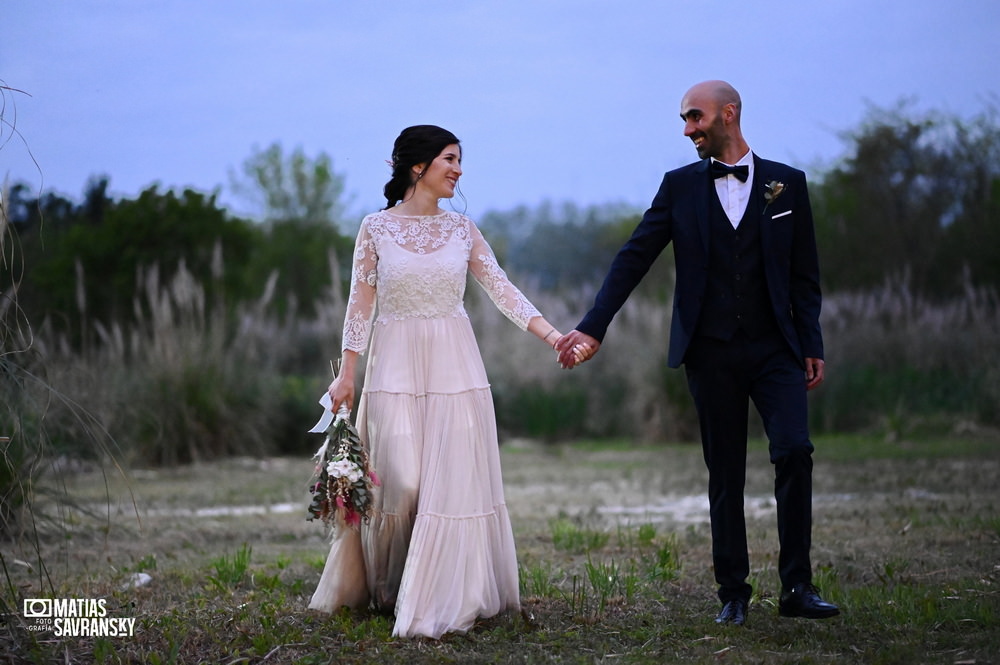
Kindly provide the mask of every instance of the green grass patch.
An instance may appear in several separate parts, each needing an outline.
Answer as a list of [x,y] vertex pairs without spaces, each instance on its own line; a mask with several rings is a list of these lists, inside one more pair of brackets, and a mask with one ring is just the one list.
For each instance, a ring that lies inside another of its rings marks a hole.
[[213,560],[211,565],[216,574],[208,576],[208,581],[219,590],[226,592],[239,585],[244,579],[248,570],[251,558],[252,548],[245,543],[232,557],[224,555]]
[[[629,447],[588,443],[563,456],[546,449],[521,448],[503,452],[509,505],[516,530],[523,610],[479,621],[470,633],[431,640],[392,638],[392,618],[363,611],[322,614],[306,609],[329,548],[326,533],[297,513],[198,517],[144,512],[165,504],[211,505],[211,497],[248,496],[248,488],[288,486],[299,497],[303,472],[299,464],[278,462],[243,467],[230,462],[144,476],[138,497],[143,516],[142,528],[116,517],[101,534],[84,514],[64,536],[42,535],[45,572],[39,575],[39,561],[15,557],[3,546],[0,595],[8,622],[0,626],[0,662],[205,663],[325,664],[330,663],[649,663],[870,664],[992,662],[1000,647],[1000,523],[992,505],[1000,462],[994,448],[947,439],[916,441],[920,453],[899,454],[881,437],[818,438],[813,577],[826,598],[843,606],[843,615],[821,622],[778,617],[777,546],[772,514],[748,517],[754,592],[747,625],[741,629],[714,625],[717,609],[707,524],[651,514],[607,513],[599,509],[612,503],[662,504],[675,495],[704,491],[690,476],[701,465],[699,446]],[[26,597],[90,597],[106,599],[109,616],[136,618],[134,637],[57,637],[51,632],[29,631],[19,603]],[[748,493],[766,493],[774,472],[758,448],[752,451]],[[141,572],[153,576],[147,586],[129,586],[131,575]],[[601,461],[611,457],[626,466],[602,471]]]

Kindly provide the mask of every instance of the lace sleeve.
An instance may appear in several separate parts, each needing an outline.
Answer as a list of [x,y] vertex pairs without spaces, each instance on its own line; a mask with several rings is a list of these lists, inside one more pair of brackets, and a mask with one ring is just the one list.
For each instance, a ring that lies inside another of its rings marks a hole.
[[492,250],[476,226],[469,221],[471,246],[469,264],[471,273],[488,294],[499,310],[522,330],[526,330],[531,318],[542,315],[535,307],[509,279],[498,263]]
[[376,283],[378,258],[375,244],[366,219],[362,224],[355,245],[350,291],[344,325],[342,343],[342,350],[349,350],[364,354],[366,350],[371,330],[376,298]]

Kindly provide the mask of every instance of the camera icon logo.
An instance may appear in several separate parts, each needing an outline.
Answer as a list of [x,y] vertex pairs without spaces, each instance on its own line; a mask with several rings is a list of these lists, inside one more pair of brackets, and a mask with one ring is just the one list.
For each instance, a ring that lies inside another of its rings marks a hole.
[[24,618],[48,618],[52,617],[52,599],[25,599],[23,602],[23,614]]

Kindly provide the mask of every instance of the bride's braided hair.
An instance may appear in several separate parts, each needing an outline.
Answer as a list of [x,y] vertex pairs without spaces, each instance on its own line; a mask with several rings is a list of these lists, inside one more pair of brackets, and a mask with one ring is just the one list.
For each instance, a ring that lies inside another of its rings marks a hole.
[[[390,208],[403,200],[406,192],[416,181],[412,179],[411,170],[414,165],[428,164],[436,158],[447,146],[460,143],[456,136],[449,131],[435,125],[418,125],[404,129],[395,141],[390,165],[392,169],[392,177],[385,185],[383,190],[387,203],[386,208]],[[417,180],[423,175],[422,171]]]

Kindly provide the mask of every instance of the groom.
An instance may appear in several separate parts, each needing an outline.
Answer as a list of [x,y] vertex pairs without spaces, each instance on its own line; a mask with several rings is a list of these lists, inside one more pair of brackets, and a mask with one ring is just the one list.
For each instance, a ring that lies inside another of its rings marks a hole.
[[819,321],[821,301],[816,243],[804,172],[752,154],[740,128],[741,101],[736,89],[723,81],[707,81],[690,88],[681,101],[681,119],[702,160],[667,173],[650,207],[614,260],[592,308],[575,329],[556,344],[563,367],[574,366],[574,347],[587,359],[598,350],[613,317],[668,243],[673,242],[676,278],[668,356],[671,368],[683,364],[700,423],[704,458],[708,468],[713,562],[722,608],[715,619],[719,624],[744,624],[751,594],[748,552],[743,508],[750,399],[760,413],[769,441],[770,461],[774,464],[779,542],[780,615],[821,619],[839,614],[838,607],[823,600],[811,582],[810,543],[811,534],[812,450],[807,427],[807,393],[824,379],[823,344]]

